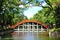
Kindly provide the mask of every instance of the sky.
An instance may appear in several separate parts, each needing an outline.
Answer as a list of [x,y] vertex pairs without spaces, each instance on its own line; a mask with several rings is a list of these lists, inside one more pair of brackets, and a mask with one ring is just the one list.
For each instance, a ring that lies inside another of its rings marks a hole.
[[[34,17],[32,16],[38,12],[38,11],[42,9],[43,8],[39,6],[35,6],[29,5],[33,7],[30,7],[26,10],[23,12],[26,17],[27,15],[28,19],[32,17]],[[43,6],[47,4],[45,3],[42,4]],[[19,6],[24,8],[24,6],[22,5]],[[38,0],[40,2],[45,0]]]
[[42,7],[34,6],[36,7],[29,7],[28,10],[24,11],[24,15],[28,17],[28,18],[33,17],[33,15],[37,13],[38,11],[42,9]]

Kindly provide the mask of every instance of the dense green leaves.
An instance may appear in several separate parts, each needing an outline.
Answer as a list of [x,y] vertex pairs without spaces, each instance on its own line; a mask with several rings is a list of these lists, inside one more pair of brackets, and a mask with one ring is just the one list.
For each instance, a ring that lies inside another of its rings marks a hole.
[[37,11],[39,12],[35,14],[32,19],[35,20],[37,20],[41,22],[46,24],[47,23],[55,23],[54,16],[55,15],[51,12],[50,11],[48,8],[45,8],[40,11]]
[[[49,1],[51,5],[48,6],[50,6],[54,9],[50,11],[54,11],[54,14],[56,23],[56,27],[59,28],[60,28],[60,20],[59,22],[60,18],[60,0],[49,0]],[[47,4],[48,4],[48,3],[47,2]]]
[[60,0],[46,0],[44,1],[48,4],[46,6],[42,6],[42,5],[40,6],[44,8],[39,12],[34,15],[33,18],[30,19],[39,20],[44,23],[56,23],[57,26],[55,27],[60,27],[60,20],[59,22],[60,18]]
[[28,18],[26,17],[25,16],[23,13],[24,8],[20,8],[19,5],[22,4],[24,4],[19,0],[0,0],[0,27],[4,28],[4,26],[6,26],[11,25],[23,20],[24,19]]

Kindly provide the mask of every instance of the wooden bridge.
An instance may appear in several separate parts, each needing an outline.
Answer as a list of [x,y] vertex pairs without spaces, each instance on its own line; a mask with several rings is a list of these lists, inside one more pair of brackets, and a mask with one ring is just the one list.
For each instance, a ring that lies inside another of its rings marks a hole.
[[47,31],[48,27],[48,26],[36,20],[24,20],[20,22],[19,22],[14,25],[11,26],[11,28],[14,28],[15,32],[42,32]]

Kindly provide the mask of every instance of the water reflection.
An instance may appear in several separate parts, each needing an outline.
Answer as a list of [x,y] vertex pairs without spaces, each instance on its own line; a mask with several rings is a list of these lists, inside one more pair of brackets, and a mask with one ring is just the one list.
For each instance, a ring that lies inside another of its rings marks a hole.
[[34,40],[34,36],[33,33],[29,32],[31,33],[27,33],[24,37],[24,40]]
[[54,37],[49,37],[46,33],[42,33],[38,32],[40,33],[34,32],[15,32],[13,35],[9,34],[2,36],[1,35],[1,40],[60,40],[60,38]]

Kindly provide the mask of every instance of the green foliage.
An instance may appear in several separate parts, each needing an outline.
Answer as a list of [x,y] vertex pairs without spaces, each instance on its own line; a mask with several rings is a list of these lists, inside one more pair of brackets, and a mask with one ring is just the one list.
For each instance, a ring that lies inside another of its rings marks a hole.
[[39,12],[34,15],[33,18],[30,19],[37,20],[38,20],[44,23],[56,23],[56,27],[60,27],[60,20],[59,22],[60,18],[60,0],[46,0],[44,1],[48,4],[46,6],[42,6],[42,3],[41,6],[43,9]]
[[37,20],[43,23],[55,23],[54,16],[53,12],[50,12],[49,8],[43,8],[42,10],[38,11],[39,12],[35,14],[32,19],[35,20]]
[[[59,28],[60,28],[60,20],[59,22],[60,18],[60,0],[49,0],[50,3],[53,9],[52,11],[54,11],[55,19],[56,23],[56,27]],[[49,6],[50,6],[50,5],[49,4]]]
[[[0,7],[1,5],[0,10],[0,24],[3,29],[5,25],[6,26],[11,25],[23,20],[24,18],[28,18],[26,17],[25,16],[23,13],[24,8],[20,8],[19,5],[21,4],[25,4],[19,0],[0,0]],[[22,17],[22,15],[23,15],[23,16]]]

